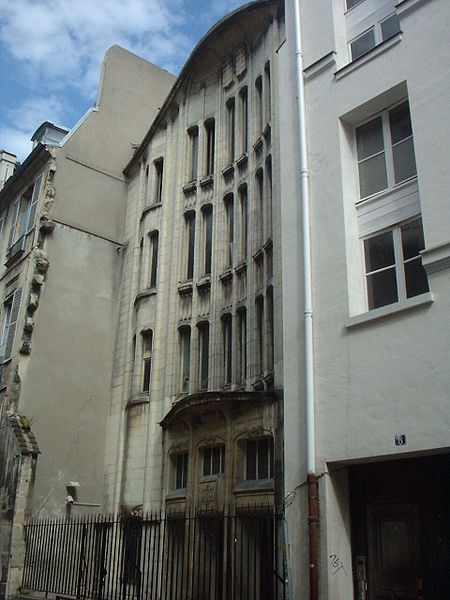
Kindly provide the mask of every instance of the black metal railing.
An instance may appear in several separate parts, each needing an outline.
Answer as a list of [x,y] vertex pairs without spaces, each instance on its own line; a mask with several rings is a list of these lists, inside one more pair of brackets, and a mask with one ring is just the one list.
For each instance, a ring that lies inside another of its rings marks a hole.
[[31,521],[25,527],[26,553],[22,590],[82,598],[129,600],[280,600],[286,599],[282,531],[282,518],[269,510],[253,507],[232,516],[210,512],[192,515],[178,514],[148,514],[142,518],[105,516],[86,517],[67,520],[45,519]]

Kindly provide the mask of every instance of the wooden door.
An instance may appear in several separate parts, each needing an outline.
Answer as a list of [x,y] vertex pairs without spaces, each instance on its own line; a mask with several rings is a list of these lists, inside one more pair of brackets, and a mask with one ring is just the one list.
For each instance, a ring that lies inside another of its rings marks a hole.
[[388,503],[377,504],[368,505],[368,600],[422,600],[421,583],[421,573],[419,555],[417,506],[413,504]]

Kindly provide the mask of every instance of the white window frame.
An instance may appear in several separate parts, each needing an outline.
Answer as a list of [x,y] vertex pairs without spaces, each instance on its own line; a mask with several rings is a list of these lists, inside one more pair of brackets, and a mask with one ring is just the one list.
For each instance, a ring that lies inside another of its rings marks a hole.
[[[397,183],[395,181],[394,163],[393,152],[393,147],[410,139],[413,141],[413,149],[414,147],[414,133],[398,142],[393,145],[389,121],[389,114],[392,110],[406,102],[409,104],[408,99],[403,100],[376,114],[358,124],[355,128],[355,145],[356,159],[358,174],[358,188],[359,192],[358,197],[357,204],[365,201],[379,194],[383,194],[405,184],[410,181],[417,180],[417,164],[415,174]],[[386,187],[366,196],[361,196],[361,192],[359,174],[359,165],[384,152],[387,180],[387,187]],[[359,160],[357,154],[357,129],[377,119],[381,118],[384,149],[372,155]]]
[[[223,475],[225,472],[225,445],[223,444],[213,446],[209,446],[202,448],[203,460],[202,477],[210,477],[218,475]],[[214,472],[213,467],[213,457],[214,451],[219,451],[219,470]],[[209,456],[206,456],[208,452]]]
[[[362,252],[365,261],[365,242],[370,239],[392,231],[392,237],[394,252],[394,264],[372,271],[368,271],[364,267],[365,275],[366,305],[368,310],[374,310],[381,307],[404,302],[410,298],[421,294],[410,296],[407,295],[405,265],[417,259],[417,255],[404,260],[401,232],[402,228],[411,223],[418,221],[422,224],[420,216],[415,217],[383,229],[372,234],[361,238],[362,242]],[[397,300],[391,303],[370,307],[369,302],[368,283],[368,279],[370,275],[393,269],[395,270],[397,289]],[[430,289],[426,289],[423,293],[427,293]]]
[[[272,479],[274,475],[273,471],[274,469],[274,445],[272,437],[263,437],[259,438],[246,440],[245,453],[245,479],[248,481],[252,481]],[[268,477],[260,477],[260,444],[268,442]],[[256,443],[255,460],[255,469],[256,479],[252,479],[248,478],[249,472],[248,462],[249,454],[249,443]]]

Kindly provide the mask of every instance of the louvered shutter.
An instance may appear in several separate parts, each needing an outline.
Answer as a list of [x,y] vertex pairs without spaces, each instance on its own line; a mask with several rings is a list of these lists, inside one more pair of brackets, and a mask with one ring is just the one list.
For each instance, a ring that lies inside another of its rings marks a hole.
[[22,287],[15,290],[13,296],[11,310],[10,315],[9,324],[7,324],[8,329],[7,333],[5,349],[4,360],[8,360],[11,356],[17,327],[17,323],[19,312],[22,293]]
[[11,247],[14,241],[14,235],[18,216],[19,210],[20,201],[20,197],[18,197],[11,206],[11,209],[12,217],[9,235],[8,245],[8,249]]
[[35,180],[32,196],[31,203],[29,208],[29,212],[27,221],[27,225],[24,233],[28,233],[34,227],[35,223],[37,207],[39,196],[40,186],[41,188],[42,174]]

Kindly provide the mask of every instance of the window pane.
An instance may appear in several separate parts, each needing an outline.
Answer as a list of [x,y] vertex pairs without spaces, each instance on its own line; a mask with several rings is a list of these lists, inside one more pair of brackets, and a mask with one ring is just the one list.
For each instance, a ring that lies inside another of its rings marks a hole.
[[368,122],[356,129],[357,148],[358,160],[362,160],[380,152],[384,150],[384,145],[382,127],[382,120],[380,116]]
[[406,101],[390,110],[389,113],[389,119],[392,142],[394,144],[407,138],[412,136],[412,132],[409,108],[408,102]]
[[351,54],[352,60],[354,60],[368,52],[375,47],[375,43],[374,30],[372,29],[367,32],[355,40],[350,44],[351,50]]
[[422,261],[421,256],[404,264],[405,271],[406,291],[407,298],[428,292],[429,289],[426,272],[422,265]]
[[204,451],[203,475],[206,476],[211,474],[211,457],[212,449],[207,447]]
[[212,468],[211,470],[212,474],[217,474],[221,472],[220,463],[221,463],[220,459],[221,455],[221,447],[214,447],[212,450]]
[[257,447],[257,441],[251,441],[247,442],[246,453],[246,480],[252,480],[257,479],[256,469]]
[[398,183],[406,180],[416,175],[416,168],[414,151],[413,138],[411,137],[392,147],[394,165],[395,183]]
[[143,385],[142,391],[144,392],[148,392],[150,388],[151,368],[151,358],[148,358],[144,360],[144,363]]
[[200,334],[200,389],[208,389],[209,363],[209,324],[202,324],[201,328],[199,328]]
[[424,248],[424,240],[422,224],[421,220],[417,220],[401,226],[402,247],[404,260],[419,256],[420,251]]
[[366,269],[366,273],[369,273],[395,264],[395,260],[392,230],[388,232],[375,236],[364,241]]
[[384,41],[393,36],[400,31],[400,24],[399,19],[397,14],[393,14],[381,23],[382,40]]
[[269,478],[269,442],[268,438],[263,440],[259,440],[258,447],[258,479],[265,479]]
[[359,164],[360,197],[365,198],[385,189],[388,187],[385,159],[385,155],[383,151],[382,153],[365,160]]
[[369,275],[367,277],[368,299],[369,309],[372,309],[397,302],[398,298],[396,276],[395,268],[386,270]]
[[349,9],[358,4],[362,2],[364,0],[348,0],[346,1],[347,9]]

